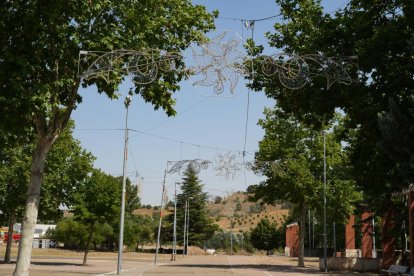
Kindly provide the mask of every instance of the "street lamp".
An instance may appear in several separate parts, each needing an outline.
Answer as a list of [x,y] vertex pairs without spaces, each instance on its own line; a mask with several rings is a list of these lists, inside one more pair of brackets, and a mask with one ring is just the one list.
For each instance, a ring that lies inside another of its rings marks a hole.
[[187,209],[188,201],[187,199],[185,203],[184,220],[184,225],[183,242],[183,256],[185,256],[186,240],[186,235],[187,231],[186,233],[187,221]]
[[187,200],[188,204],[187,205],[188,210],[187,211],[187,231],[186,240],[187,238],[186,245],[187,243],[186,251],[186,255],[188,255],[189,238],[189,234],[190,218],[190,200],[194,199],[191,197],[190,196]]
[[324,271],[327,272],[327,223],[326,204],[326,155],[326,135],[325,131],[321,131],[323,132],[323,160],[324,166],[323,185],[323,194],[324,200],[323,198],[324,208],[324,231],[323,235],[324,247]]
[[175,182],[174,203],[174,215],[173,232],[173,250],[172,261],[175,261],[176,259],[176,242],[177,244],[176,237],[176,215],[177,201],[176,188],[177,184],[180,184],[177,182]]
[[123,243],[124,223],[125,209],[126,177],[127,158],[128,144],[128,110],[131,100],[132,92],[130,89],[128,97],[127,95],[124,102],[126,110],[125,129],[124,153],[123,162],[123,174],[122,191],[121,205],[120,228],[119,235],[118,250],[118,259],[117,274],[119,275],[122,270],[122,259]]
[[157,237],[156,250],[154,262],[155,266],[157,264],[157,260],[160,244],[160,239],[162,223],[162,212],[164,204],[165,190],[166,178],[167,170],[165,170],[164,175],[164,177],[162,189],[162,194],[160,207],[159,218],[158,233]]

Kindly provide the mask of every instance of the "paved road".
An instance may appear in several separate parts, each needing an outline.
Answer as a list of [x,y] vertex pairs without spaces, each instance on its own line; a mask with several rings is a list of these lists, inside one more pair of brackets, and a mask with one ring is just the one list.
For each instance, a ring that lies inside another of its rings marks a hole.
[[143,272],[142,276],[167,275],[212,275],[217,276],[238,275],[261,276],[292,275],[319,275],[318,271],[315,267],[299,268],[289,263],[288,258],[278,257],[273,257],[272,263],[276,265],[271,265],[260,262],[263,258],[258,258],[247,256],[192,256],[180,260],[173,264],[162,265]]
[[[249,256],[188,256],[184,258],[180,256],[176,262],[169,262],[169,255],[160,255],[158,266],[153,266],[153,258],[148,257],[142,258],[138,254],[128,258],[124,258],[122,275],[153,276],[157,275],[174,276],[198,275],[219,276],[235,275],[264,276],[277,276],[286,275],[290,276],[303,275],[333,275],[332,273],[322,274],[318,271],[316,261],[308,261],[305,268],[297,268],[297,260],[290,258],[283,257]],[[49,257],[43,256],[33,258],[30,270],[30,276],[44,276],[57,275],[62,276],[85,275],[103,276],[108,275],[116,275],[117,261],[115,257],[102,257],[88,258],[88,266],[82,266],[82,258],[68,257]],[[0,275],[12,275],[14,264],[0,264]],[[338,274],[344,275],[344,273],[333,273]],[[350,272],[348,275],[355,274]]]

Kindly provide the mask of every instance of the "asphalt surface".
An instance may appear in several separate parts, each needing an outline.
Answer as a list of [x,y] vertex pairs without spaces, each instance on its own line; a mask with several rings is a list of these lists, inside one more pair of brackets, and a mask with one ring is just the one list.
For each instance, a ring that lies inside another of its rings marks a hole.
[[[147,256],[142,258],[138,253],[136,256],[123,259],[121,275],[136,275],[140,276],[169,275],[167,276],[206,275],[219,276],[226,275],[272,276],[285,275],[291,276],[300,275],[355,275],[355,273],[323,273],[319,272],[315,261],[305,263],[307,267],[303,268],[297,268],[297,260],[285,257],[269,256],[229,256],[221,255],[185,256],[187,257],[178,256],[177,261],[171,263],[169,255],[160,255],[158,259],[158,264],[155,266],[153,258]],[[82,258],[59,256],[40,256],[38,257],[33,257],[30,269],[30,275],[39,276],[60,275],[64,276],[83,275],[91,275],[100,276],[117,274],[117,259],[114,257],[94,257],[88,259],[88,265],[82,266]],[[12,275],[15,264],[0,264],[0,275]]]

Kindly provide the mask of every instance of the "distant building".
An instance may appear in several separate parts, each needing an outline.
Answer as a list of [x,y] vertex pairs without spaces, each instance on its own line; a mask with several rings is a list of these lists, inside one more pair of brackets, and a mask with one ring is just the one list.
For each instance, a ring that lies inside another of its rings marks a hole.
[[[45,236],[48,229],[55,229],[56,227],[56,225],[52,224],[36,224],[34,232],[34,238],[41,238]],[[13,227],[13,231],[16,232],[20,233],[21,231],[21,225],[20,223],[16,223]]]

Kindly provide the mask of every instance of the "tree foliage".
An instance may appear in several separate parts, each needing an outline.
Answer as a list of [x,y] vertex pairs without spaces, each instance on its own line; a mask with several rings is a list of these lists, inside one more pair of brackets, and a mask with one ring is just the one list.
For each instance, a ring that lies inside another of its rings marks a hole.
[[[316,209],[318,214],[323,214],[323,198],[324,146],[323,135],[311,127],[306,126],[293,116],[286,114],[279,108],[272,109],[265,109],[265,119],[258,121],[265,131],[264,137],[259,143],[259,149],[255,157],[256,170],[261,172],[267,178],[259,184],[250,186],[248,190],[253,200],[261,200],[266,203],[273,204],[279,200],[290,202],[297,208],[300,230],[299,266],[303,266],[304,242],[306,215],[308,209]],[[338,222],[345,222],[352,211],[354,202],[359,201],[360,197],[355,188],[354,182],[349,177],[349,166],[347,156],[343,150],[340,143],[336,141],[333,133],[326,133],[326,161],[328,165],[326,194],[328,210],[328,220]]]
[[[407,163],[407,158],[411,153],[398,154],[391,149],[398,147],[398,152],[402,149],[397,142],[413,141],[412,132],[409,128],[402,128],[405,118],[395,116],[396,109],[391,107],[393,102],[402,110],[407,110],[414,85],[413,47],[414,7],[411,1],[405,0],[382,1],[352,0],[345,6],[336,12],[326,13],[319,0],[277,0],[284,21],[275,25],[275,31],[267,35],[271,46],[299,55],[316,54],[338,58],[346,56],[358,56],[358,66],[347,71],[353,78],[358,77],[358,81],[349,86],[335,82],[328,91],[326,83],[327,79],[323,77],[313,78],[310,84],[295,91],[284,88],[276,78],[268,77],[256,69],[251,86],[257,90],[263,89],[268,96],[275,99],[280,107],[287,113],[293,113],[302,122],[322,128],[334,115],[336,109],[340,108],[347,116],[342,135],[348,146],[349,155],[352,166],[351,174],[357,185],[363,192],[365,202],[375,213],[393,220],[393,216],[388,215],[390,210],[397,210],[397,214],[403,212],[400,194],[408,185],[410,181],[400,168]],[[389,134],[392,129],[403,138],[392,138]],[[396,220],[395,224],[398,229],[402,229],[402,221]],[[253,49],[252,54],[260,54],[262,47]],[[380,123],[381,118],[389,118],[386,123]],[[403,146],[407,151],[410,147]]]
[[76,196],[76,202],[73,207],[73,211],[76,219],[80,221],[87,227],[88,235],[85,246],[85,252],[83,264],[86,266],[89,247],[92,241],[95,230],[98,223],[103,223],[107,222],[113,224],[120,212],[120,205],[121,183],[118,178],[106,174],[99,170],[95,169],[90,177],[85,182],[83,186],[79,190]]
[[[125,73],[109,72],[109,81],[100,78],[92,79],[82,79],[78,71],[78,59],[80,50],[97,51],[107,51],[123,49],[138,50],[156,48],[162,50],[178,52],[185,50],[192,41],[201,41],[204,33],[213,28],[213,15],[208,13],[203,6],[193,5],[189,0],[155,1],[133,1],[129,0],[113,1],[107,0],[72,2],[60,1],[47,2],[33,1],[6,1],[0,5],[0,35],[2,47],[0,51],[0,115],[0,129],[23,136],[31,127],[35,127],[36,139],[36,146],[32,154],[31,177],[23,220],[24,226],[20,243],[15,275],[27,274],[29,268],[34,227],[37,217],[44,165],[48,153],[68,122],[72,112],[83,99],[78,92],[80,87],[95,85],[99,93],[104,93],[110,98],[117,98],[116,91],[125,77]],[[150,84],[133,88],[134,92],[153,105],[155,109],[163,108],[169,116],[174,114],[172,93],[179,89],[178,83],[186,76],[183,69],[158,72],[158,79]],[[178,54],[175,63],[177,69],[182,69],[184,64],[182,58]],[[132,78],[139,78],[143,76],[136,75]]]
[[[367,0],[352,1],[342,9],[332,14],[325,13],[319,1],[303,0],[276,1],[280,5],[284,22],[275,24],[275,32],[268,34],[270,45],[298,55],[319,53],[333,57],[358,56],[358,67],[350,70],[350,75],[359,78],[358,82],[348,86],[336,83],[327,91],[326,77],[314,78],[311,84],[293,92],[283,87],[276,78],[268,78],[258,70],[251,86],[258,90],[263,88],[268,96],[277,100],[278,104],[285,112],[292,113],[301,121],[311,125],[322,126],[334,116],[336,108],[340,108],[348,115],[342,138],[348,141],[350,157],[353,165],[352,175],[364,192],[367,202],[379,213],[387,212],[383,207],[393,202],[392,194],[407,186],[407,182],[396,168],[395,163],[391,161],[390,151],[383,147],[383,136],[378,123],[379,117],[390,112],[389,105],[390,99],[403,106],[408,102],[414,82],[412,75],[414,71],[413,60],[413,35],[414,21],[412,17],[414,9],[410,1],[392,1],[373,3]],[[409,140],[407,129],[400,129]]]
[[250,241],[253,246],[257,249],[261,250],[265,250],[268,252],[276,248],[282,244],[282,238],[275,224],[271,224],[268,220],[264,218],[259,222],[255,228],[253,228],[250,234]]
[[[177,195],[177,242],[180,243],[183,241],[184,221],[185,209],[186,201],[188,201],[190,206],[189,211],[189,245],[203,246],[203,243],[213,236],[214,232],[218,230],[218,226],[214,224],[208,214],[207,206],[206,206],[208,199],[207,193],[203,192],[203,187],[193,167],[189,166],[185,172],[182,180],[181,189],[181,193]],[[172,240],[172,228],[174,219],[174,215],[172,214],[167,217],[167,223],[171,226],[166,237],[170,240]]]

